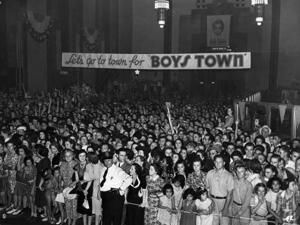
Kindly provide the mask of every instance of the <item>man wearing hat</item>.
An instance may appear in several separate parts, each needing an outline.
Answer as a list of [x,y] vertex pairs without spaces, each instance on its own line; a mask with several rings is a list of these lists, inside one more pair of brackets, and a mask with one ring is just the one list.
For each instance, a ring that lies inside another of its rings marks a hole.
[[103,213],[103,225],[120,225],[121,223],[124,201],[124,194],[126,190],[131,183],[132,179],[124,170],[117,166],[113,162],[113,152],[104,152],[102,159],[106,168],[100,175],[100,184],[99,186],[101,194],[102,199]]

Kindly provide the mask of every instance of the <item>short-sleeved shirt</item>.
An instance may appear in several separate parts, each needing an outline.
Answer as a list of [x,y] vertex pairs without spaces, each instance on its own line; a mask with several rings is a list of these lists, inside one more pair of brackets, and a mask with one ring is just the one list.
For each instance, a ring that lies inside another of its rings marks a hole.
[[246,180],[242,180],[234,179],[234,184],[233,197],[233,201],[234,201],[240,204],[243,204],[247,202],[249,208],[250,203],[250,200],[253,189],[251,184],[250,182]]
[[278,195],[282,192],[279,192],[277,193],[271,190],[270,189],[267,193],[265,198],[267,199],[265,200],[271,204],[271,209],[274,211],[276,211],[277,207],[277,199]]
[[217,197],[226,197],[228,193],[232,191],[234,187],[234,180],[232,174],[228,172],[228,171],[224,169],[220,170],[213,169],[208,172],[206,178],[206,186],[209,190],[209,193]]
[[[259,208],[256,212],[257,215],[262,216],[262,217],[267,216],[268,212],[267,203],[265,199]],[[257,195],[253,195],[251,198],[250,205],[252,207],[256,207],[258,205],[259,201],[259,200]]]

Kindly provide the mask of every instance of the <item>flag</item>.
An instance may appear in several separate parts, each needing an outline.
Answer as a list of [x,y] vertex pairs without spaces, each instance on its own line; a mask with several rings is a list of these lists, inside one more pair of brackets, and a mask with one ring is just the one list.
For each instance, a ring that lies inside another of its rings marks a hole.
[[286,110],[287,106],[288,105],[281,104],[279,106],[278,104],[279,110],[279,111],[281,123],[283,122]]

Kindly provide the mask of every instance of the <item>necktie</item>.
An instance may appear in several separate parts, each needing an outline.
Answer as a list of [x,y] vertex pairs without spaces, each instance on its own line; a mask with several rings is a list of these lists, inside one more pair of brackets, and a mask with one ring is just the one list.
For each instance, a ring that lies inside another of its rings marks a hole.
[[108,172],[108,167],[104,173],[103,179],[100,184],[100,187],[103,187],[104,183],[105,183],[107,174]]

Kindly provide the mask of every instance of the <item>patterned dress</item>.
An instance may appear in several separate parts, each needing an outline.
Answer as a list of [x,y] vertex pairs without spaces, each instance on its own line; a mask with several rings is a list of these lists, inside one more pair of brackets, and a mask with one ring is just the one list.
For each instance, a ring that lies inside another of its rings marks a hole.
[[13,193],[14,193],[15,188],[16,184],[16,168],[18,161],[18,155],[14,153],[14,154],[9,153],[5,156],[4,160],[4,164],[9,168],[8,173],[8,187],[10,192]]
[[[74,168],[77,164],[77,162],[75,161],[71,161],[70,163],[66,162],[62,162],[60,169],[61,177],[62,175],[63,184],[63,188],[65,188],[69,187],[72,183],[73,182],[72,180],[74,172],[75,171]],[[70,200],[65,198],[65,203],[67,218],[70,219],[75,219],[77,216],[77,199],[74,199]]]
[[191,213],[186,213],[189,212],[196,212],[196,206],[194,201],[190,203],[186,200],[184,200],[182,204],[181,210],[186,211],[186,212],[181,213],[180,224],[181,225],[196,225],[196,215]]
[[204,172],[203,174],[202,170],[198,176],[195,172],[192,172],[192,173],[188,175],[187,181],[186,181],[188,185],[196,191],[199,188],[204,189],[205,187],[205,182],[206,178]]
[[159,222],[157,217],[158,213],[158,209],[156,208],[159,204],[159,196],[162,195],[162,188],[164,184],[164,180],[160,177],[159,178],[153,180],[148,176],[147,175],[146,180],[148,195],[148,203],[149,207],[145,209],[145,213],[144,222],[145,225],[160,225],[160,222]]

